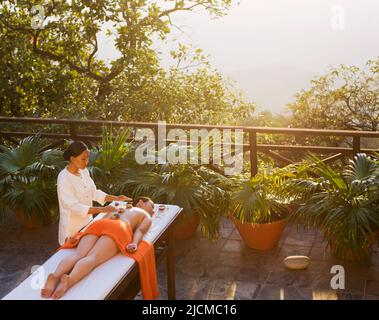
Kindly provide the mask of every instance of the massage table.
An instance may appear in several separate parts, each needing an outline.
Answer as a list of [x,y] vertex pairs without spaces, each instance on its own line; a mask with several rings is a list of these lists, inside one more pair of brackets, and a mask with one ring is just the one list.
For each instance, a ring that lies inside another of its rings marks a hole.
[[[118,254],[96,268],[89,274],[65,293],[61,300],[76,300],[133,299],[138,293],[140,289],[140,285],[138,267],[134,259]],[[152,243],[155,247],[156,263],[157,266],[162,259],[166,257],[167,261],[167,277],[168,299],[175,299],[175,281],[174,262],[173,241],[172,230],[182,210],[183,209],[175,205],[165,205],[165,210],[159,210],[159,205],[155,204],[154,213],[152,220],[152,225],[149,230],[144,236],[143,239]],[[48,275],[53,272],[61,260],[74,252],[75,249],[65,249],[60,250],[55,253],[26,279],[2,299],[5,300],[47,300],[40,297],[40,290],[43,286]],[[106,213],[101,213],[94,218],[91,222],[102,218]],[[119,202],[119,207],[123,207],[125,203]]]

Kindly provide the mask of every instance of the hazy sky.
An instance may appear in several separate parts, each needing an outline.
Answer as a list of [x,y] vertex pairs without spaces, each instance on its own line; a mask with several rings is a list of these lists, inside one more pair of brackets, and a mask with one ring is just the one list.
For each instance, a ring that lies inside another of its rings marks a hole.
[[[166,43],[158,43],[154,46],[162,51],[162,63],[166,66],[170,65],[169,51],[178,46],[171,41],[175,36],[180,43],[192,44],[203,49],[205,53],[210,55],[211,64],[225,75],[234,79],[245,92],[247,97],[261,106],[274,111],[283,110],[285,104],[291,101],[294,93],[308,86],[310,79],[326,72],[329,66],[336,66],[342,63],[350,65],[363,66],[368,60],[379,56],[379,0],[242,0],[239,5],[234,4],[226,17],[212,20],[208,14],[200,9],[195,13],[177,13],[172,21],[183,28],[185,34],[176,30]],[[101,52],[100,57],[113,58],[114,53],[108,46]],[[103,39],[103,44],[111,44]]]

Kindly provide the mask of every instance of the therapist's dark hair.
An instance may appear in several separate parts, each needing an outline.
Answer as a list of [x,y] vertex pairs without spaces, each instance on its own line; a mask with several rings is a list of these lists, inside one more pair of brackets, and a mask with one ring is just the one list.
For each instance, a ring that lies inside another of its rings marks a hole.
[[82,152],[88,149],[87,145],[84,142],[80,141],[75,141],[71,143],[68,148],[64,151],[63,156],[65,160],[70,161],[70,158],[79,156]]

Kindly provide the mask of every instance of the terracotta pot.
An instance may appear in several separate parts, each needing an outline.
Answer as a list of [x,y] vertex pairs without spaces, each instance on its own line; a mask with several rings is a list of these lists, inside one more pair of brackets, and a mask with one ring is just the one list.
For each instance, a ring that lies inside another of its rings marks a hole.
[[357,263],[361,262],[366,265],[371,260],[372,248],[374,244],[377,240],[378,236],[377,232],[373,232],[371,236],[368,239],[368,244],[367,248],[363,248],[360,250],[354,250],[348,245],[341,247],[338,253],[335,247],[335,240],[333,237],[329,237],[328,243],[330,247],[333,256],[337,259],[352,263]]
[[26,215],[23,208],[18,208],[16,211],[16,215],[18,219],[23,227],[32,229],[39,228],[43,226],[48,224],[51,220],[46,216],[40,217],[39,218],[37,214],[32,214],[30,217]]
[[246,245],[250,248],[258,250],[270,250],[274,249],[277,245],[280,239],[285,226],[285,220],[280,220],[272,223],[256,224],[247,223],[245,222],[243,223],[239,220],[233,217],[231,217],[235,225]]
[[186,214],[184,213],[179,219],[173,230],[173,233],[174,239],[179,240],[183,240],[191,238],[196,232],[197,228],[199,224],[199,218],[197,215],[191,214]]

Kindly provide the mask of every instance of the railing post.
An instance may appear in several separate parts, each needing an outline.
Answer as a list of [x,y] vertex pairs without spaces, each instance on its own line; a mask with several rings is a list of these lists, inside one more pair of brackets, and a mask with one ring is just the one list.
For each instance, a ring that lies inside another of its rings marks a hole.
[[255,131],[249,130],[249,138],[250,158],[250,167],[251,177],[255,176],[258,172],[258,168],[257,149],[257,136]]
[[360,153],[360,136],[354,136],[353,139],[353,157],[358,153]]
[[73,140],[77,140],[77,135],[78,137],[77,131],[77,127],[76,123],[74,123],[70,122],[69,127],[70,132],[70,136],[71,136]]

